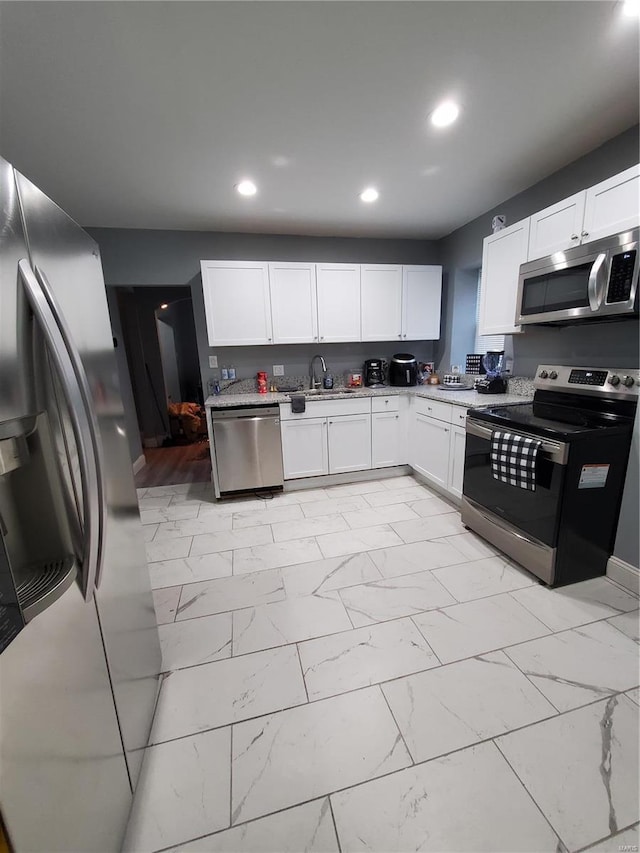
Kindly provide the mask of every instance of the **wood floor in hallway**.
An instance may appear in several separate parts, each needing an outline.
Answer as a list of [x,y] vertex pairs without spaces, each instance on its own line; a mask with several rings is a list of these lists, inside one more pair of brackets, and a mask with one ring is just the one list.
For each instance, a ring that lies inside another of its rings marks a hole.
[[146,448],[145,453],[146,464],[135,476],[135,484],[137,488],[141,488],[197,482],[208,482],[211,478],[211,464],[208,441],[200,443],[160,448]]

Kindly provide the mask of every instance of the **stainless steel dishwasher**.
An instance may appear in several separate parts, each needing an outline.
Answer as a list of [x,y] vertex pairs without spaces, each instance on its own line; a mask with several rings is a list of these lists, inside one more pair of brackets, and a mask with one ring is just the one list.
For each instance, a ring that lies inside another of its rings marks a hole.
[[283,486],[283,468],[279,410],[278,406],[240,406],[211,410],[212,427],[219,492],[225,493]]

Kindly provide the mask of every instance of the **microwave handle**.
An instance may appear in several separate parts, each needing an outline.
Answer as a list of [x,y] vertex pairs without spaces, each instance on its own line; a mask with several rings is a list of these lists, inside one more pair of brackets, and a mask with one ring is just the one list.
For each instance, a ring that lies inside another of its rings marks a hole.
[[604,294],[598,286],[599,274],[607,257],[606,253],[599,253],[595,259],[591,268],[588,283],[588,297],[591,310],[595,312],[599,309],[604,298]]

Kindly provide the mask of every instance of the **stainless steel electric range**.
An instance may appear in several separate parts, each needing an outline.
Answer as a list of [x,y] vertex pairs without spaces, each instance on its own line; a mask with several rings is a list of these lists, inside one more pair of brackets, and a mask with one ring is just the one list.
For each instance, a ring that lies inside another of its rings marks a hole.
[[[495,406],[468,412],[462,512],[462,522],[551,586],[570,583],[604,574],[613,547],[628,460],[640,381],[640,371],[541,365],[536,373],[534,402],[515,406]],[[491,461],[492,436],[497,431],[532,439],[537,450],[533,489],[499,480]]]

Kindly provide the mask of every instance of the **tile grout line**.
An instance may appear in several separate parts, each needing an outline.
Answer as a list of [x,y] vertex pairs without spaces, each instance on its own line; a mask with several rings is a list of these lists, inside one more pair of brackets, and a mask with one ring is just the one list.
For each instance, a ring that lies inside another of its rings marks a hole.
[[[236,725],[296,709],[305,705],[314,705],[327,700],[336,699],[340,697],[370,689],[373,689],[405,679],[440,669],[439,667],[432,667],[426,670],[422,670],[382,681],[363,685],[349,690],[320,697],[256,715],[239,720],[224,723],[194,732],[190,732],[147,745],[154,746],[200,735],[209,732],[222,729],[232,725]],[[590,701],[564,711],[559,711],[552,713],[542,718],[496,735],[490,736],[431,758],[427,759],[423,762],[413,762],[418,764],[448,755],[493,739],[525,729],[542,722],[555,719],[569,713],[607,700],[614,696],[624,696],[636,686],[613,692],[604,697],[599,697]],[[227,658],[211,663],[221,663],[234,659]],[[164,674],[167,678],[175,670]],[[628,701],[633,701],[627,696]]]
[[[623,833],[631,829],[638,828],[640,829],[640,823],[637,821],[634,822],[616,832],[615,834],[611,834],[602,838],[600,838],[593,842],[591,842],[587,845],[578,849],[573,853],[587,853],[588,850],[592,849],[595,845],[605,841],[614,839]],[[622,846],[618,846],[618,850],[623,850]],[[635,848],[629,847],[626,849],[632,850]],[[635,850],[639,849],[636,844]]]
[[231,828],[233,823],[233,729],[234,727],[232,723],[229,727],[230,729],[230,749],[229,780],[229,828]]
[[[383,625],[398,621],[405,619],[410,619],[413,621],[415,616],[433,612],[441,609],[445,609],[456,605],[446,605],[445,608],[435,608],[429,611],[421,611],[417,614],[409,614],[395,617],[366,625],[355,627],[352,629],[333,631],[327,634],[322,634],[312,637],[297,640],[287,643],[256,649],[236,655],[231,656],[235,658],[257,653],[268,650],[282,648],[296,643],[307,642],[315,640],[320,640],[334,636],[341,633],[347,633],[351,630],[358,630],[366,627],[371,628],[379,625]],[[546,633],[535,637],[520,641],[504,646],[500,646],[489,649],[485,649],[474,654],[448,661],[441,662],[440,666],[447,666],[476,658],[479,655],[484,655],[513,648],[550,637],[570,632],[589,625],[594,625],[600,622],[606,622],[609,617],[605,618],[571,628],[562,629],[561,631],[553,632],[550,630]],[[256,609],[256,607],[266,606],[268,605],[248,605],[250,606],[235,609],[230,611],[223,611],[211,614],[205,614],[187,619],[175,620],[179,623],[194,621],[198,619],[211,618],[229,613],[231,614],[242,611]],[[219,661],[212,661],[194,664],[179,668],[182,669],[190,669],[210,663],[215,663]],[[438,660],[441,660],[432,647],[427,637],[418,629]],[[287,598],[271,603],[278,604],[288,600]],[[631,638],[620,631],[630,642],[636,642]],[[633,690],[638,685],[635,685],[624,689],[627,690]],[[345,605],[345,609],[349,618],[348,610]],[[341,590],[334,590],[339,594]]]
[[341,844],[334,813],[333,806],[330,793],[327,797],[329,803],[329,807],[333,823],[334,831],[338,848],[338,853],[342,853],[342,846]]
[[568,845],[564,842],[563,838],[553,825],[523,781],[496,741],[498,736],[494,736],[491,740],[500,755],[508,767],[514,775],[529,798],[564,848],[568,853],[569,849]]
[[412,753],[407,743],[403,732],[395,716],[382,686],[382,683],[378,683],[379,692],[381,694],[396,727],[399,735],[410,759],[411,759],[411,766],[415,766],[416,762]]
[[[501,650],[506,655],[508,659],[536,690],[557,712],[560,715],[562,712],[549,697],[546,696],[540,688],[518,664],[508,653],[507,649],[511,647],[505,647],[505,649]],[[556,636],[552,634],[544,636]]]

